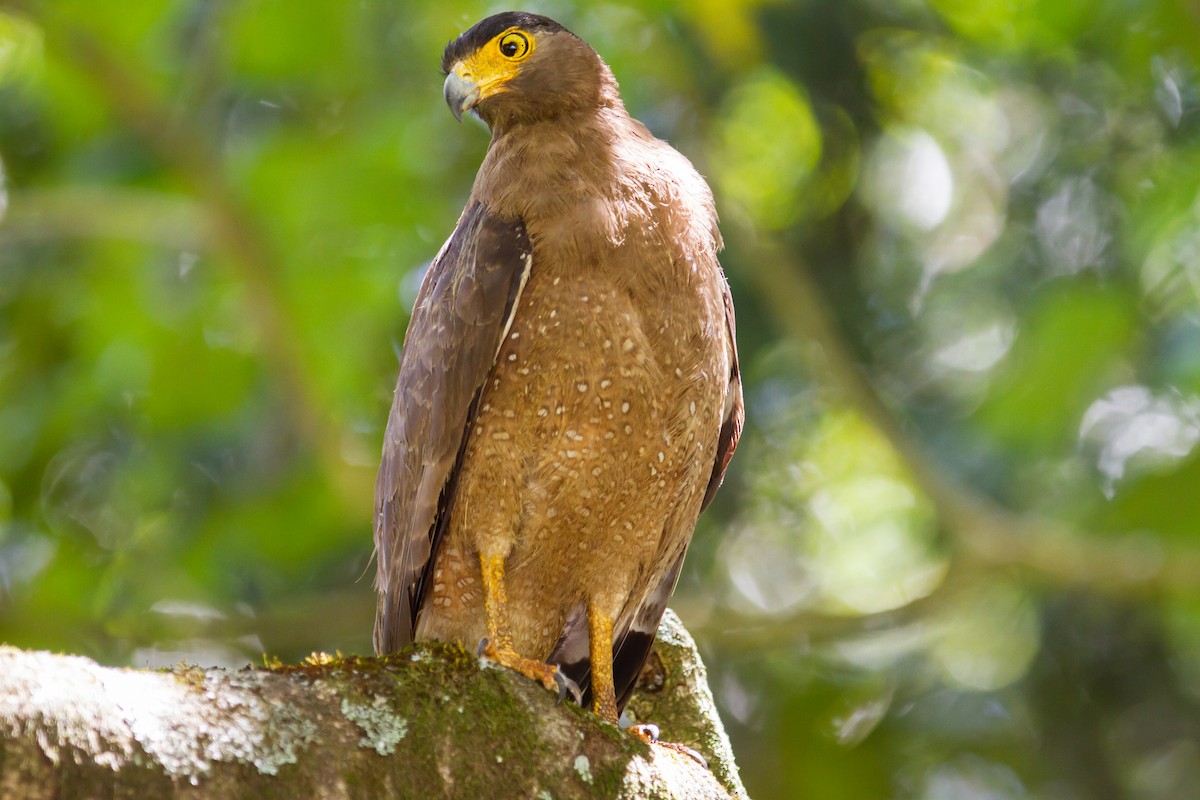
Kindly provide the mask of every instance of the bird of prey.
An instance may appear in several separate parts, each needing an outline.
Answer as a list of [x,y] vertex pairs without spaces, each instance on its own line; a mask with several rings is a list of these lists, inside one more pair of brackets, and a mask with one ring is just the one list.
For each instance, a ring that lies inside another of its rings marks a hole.
[[741,432],[743,411],[731,298],[716,255],[722,246],[711,191],[689,161],[627,114],[611,70],[590,46],[550,18],[510,11],[484,19],[448,44],[443,55],[444,98],[457,118],[471,110],[490,127],[491,142],[457,226],[426,272],[409,322],[376,485],[377,612],[374,639],[378,654],[390,653],[414,640],[456,641],[470,647],[486,639],[486,655],[553,688],[557,679],[570,678],[596,713],[615,724],[646,660],[698,517],[718,489]]

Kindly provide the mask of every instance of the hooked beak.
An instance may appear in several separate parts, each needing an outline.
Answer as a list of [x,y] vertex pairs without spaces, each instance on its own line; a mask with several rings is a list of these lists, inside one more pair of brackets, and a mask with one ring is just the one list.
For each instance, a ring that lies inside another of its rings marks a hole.
[[444,85],[444,98],[455,118],[461,123],[463,113],[475,107],[481,99],[478,84],[460,74],[461,65],[455,65],[454,69],[447,75]]

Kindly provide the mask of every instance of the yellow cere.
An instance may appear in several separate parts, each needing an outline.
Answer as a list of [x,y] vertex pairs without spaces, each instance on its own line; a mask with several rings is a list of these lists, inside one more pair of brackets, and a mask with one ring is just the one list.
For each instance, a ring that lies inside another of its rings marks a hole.
[[513,27],[499,34],[478,50],[455,65],[451,71],[477,85],[480,100],[504,91],[506,83],[518,74],[521,64],[531,56],[536,47],[536,38],[526,31]]

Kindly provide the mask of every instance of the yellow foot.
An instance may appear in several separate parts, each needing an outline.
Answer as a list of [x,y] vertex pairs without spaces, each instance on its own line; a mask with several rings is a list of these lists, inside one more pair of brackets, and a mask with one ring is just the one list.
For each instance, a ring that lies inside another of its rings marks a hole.
[[649,723],[647,724],[638,724],[630,725],[625,729],[627,733],[647,744],[658,742],[659,733],[659,729],[657,725]]
[[688,757],[707,769],[708,765],[707,760],[697,751],[683,744],[659,741],[659,730],[657,725],[651,723],[631,725],[625,729],[627,733],[647,744],[655,744],[678,752]]
[[561,685],[558,677],[558,667],[538,660],[524,658],[510,647],[498,647],[485,638],[480,644],[479,655],[521,674],[534,681],[542,684],[546,689],[561,693]]

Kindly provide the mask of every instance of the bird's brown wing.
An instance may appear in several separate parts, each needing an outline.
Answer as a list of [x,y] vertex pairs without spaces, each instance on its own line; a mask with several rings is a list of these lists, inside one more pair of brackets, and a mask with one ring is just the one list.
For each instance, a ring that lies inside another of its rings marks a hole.
[[411,642],[427,582],[450,511],[455,479],[479,393],[489,374],[513,316],[532,263],[532,251],[523,222],[500,219],[479,203],[466,209],[455,230],[430,267],[422,283],[406,333],[397,384],[384,438],[382,461],[376,482],[375,525],[378,600],[374,639],[376,653],[389,653]]
[[[657,585],[647,592],[642,601],[614,642],[614,684],[619,712],[627,704],[655,639],[664,611],[678,579],[686,552],[686,544]],[[735,336],[735,321],[731,295],[727,284],[723,287],[730,366],[721,427],[713,466],[700,511],[709,505],[721,483],[740,437],[744,420],[744,405]],[[554,653],[549,660],[557,664],[584,692],[580,703],[586,707],[591,702],[590,657],[588,651],[586,617],[581,606],[569,619]]]

